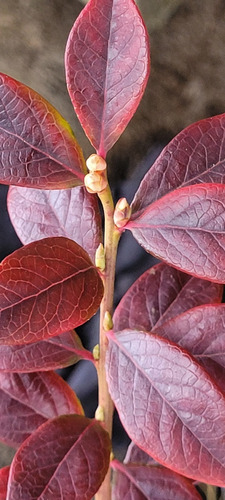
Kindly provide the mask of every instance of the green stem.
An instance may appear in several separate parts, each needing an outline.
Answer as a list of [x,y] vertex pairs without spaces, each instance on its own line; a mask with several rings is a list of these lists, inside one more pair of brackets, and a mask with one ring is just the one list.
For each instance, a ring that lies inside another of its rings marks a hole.
[[199,486],[200,488],[203,492],[204,493],[207,500],[216,500],[217,498],[217,489],[219,489],[215,486],[210,485],[206,483],[199,483]]
[[205,489],[207,489],[206,494],[207,500],[216,500],[217,496],[217,487],[210,485],[207,484],[207,488]]
[[[100,327],[99,340],[100,356],[97,363],[98,381],[98,387],[99,395],[98,400],[99,408],[103,410],[105,428],[111,437],[112,435],[112,423],[114,406],[109,393],[106,379],[105,364],[106,353],[108,345],[108,340],[106,335],[107,327],[105,324],[105,314],[108,313],[112,316],[113,310],[114,284],[115,274],[115,267],[117,254],[117,250],[120,234],[113,221],[114,207],[111,191],[108,185],[102,192],[98,193],[100,199],[104,210],[105,226],[104,240],[105,256],[105,269],[102,275],[104,286],[104,294],[101,305],[100,312]],[[111,486],[110,469],[95,498],[97,500],[111,500]]]

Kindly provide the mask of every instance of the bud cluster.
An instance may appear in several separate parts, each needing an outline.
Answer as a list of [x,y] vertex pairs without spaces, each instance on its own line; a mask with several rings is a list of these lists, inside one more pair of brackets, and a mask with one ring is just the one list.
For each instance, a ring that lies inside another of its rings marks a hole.
[[104,159],[100,156],[96,154],[92,154],[87,160],[86,163],[89,173],[85,176],[84,181],[86,188],[89,193],[98,193],[102,191],[107,187],[108,183],[106,173],[106,169],[107,165]]

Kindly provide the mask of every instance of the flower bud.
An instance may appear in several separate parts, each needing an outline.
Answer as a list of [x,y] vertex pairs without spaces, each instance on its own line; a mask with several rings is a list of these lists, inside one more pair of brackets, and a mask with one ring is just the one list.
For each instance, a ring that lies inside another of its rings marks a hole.
[[127,198],[122,198],[120,199],[119,199],[116,205],[114,213],[114,222],[117,227],[120,228],[126,225],[129,220],[130,220],[131,214],[132,213],[131,208],[126,199]]
[[98,193],[102,191],[106,188],[108,183],[107,179],[103,174],[103,177],[100,173],[96,172],[95,172],[87,174],[84,178],[84,183],[88,192],[91,193]]
[[90,172],[102,171],[105,170],[107,165],[105,160],[100,156],[96,154],[92,154],[87,160],[86,163],[87,167]]

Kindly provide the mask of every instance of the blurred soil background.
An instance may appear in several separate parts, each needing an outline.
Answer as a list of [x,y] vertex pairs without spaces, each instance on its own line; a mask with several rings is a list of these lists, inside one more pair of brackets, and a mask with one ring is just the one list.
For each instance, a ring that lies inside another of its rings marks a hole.
[[[150,147],[157,142],[168,142],[173,136],[190,123],[202,118],[225,111],[225,0],[137,0],[150,34],[152,61],[149,83],[143,100],[135,116],[109,156],[109,162],[116,178],[123,177],[134,168],[138,160],[142,159]],[[0,0],[0,70],[32,87],[51,102],[71,124],[78,139],[84,147],[86,157],[92,150],[76,118],[66,90],[64,71],[64,51],[67,38],[73,23],[83,6],[84,0]]]
[[[150,34],[152,61],[150,78],[144,98],[136,114],[108,157],[110,168],[110,178],[117,193],[127,177],[131,183],[133,176],[139,177],[139,170],[147,169],[159,146],[167,143],[173,136],[190,123],[206,117],[225,112],[225,0],[137,0]],[[64,53],[67,37],[74,21],[83,7],[81,0],[0,0],[0,70],[30,86],[50,101],[70,123],[87,156],[93,151],[86,138],[76,118],[66,90],[64,71]],[[1,258],[12,251],[19,243],[13,235],[13,231],[9,229],[5,206],[6,188],[0,189],[0,248]],[[4,446],[0,451],[0,466],[9,463],[10,458]]]

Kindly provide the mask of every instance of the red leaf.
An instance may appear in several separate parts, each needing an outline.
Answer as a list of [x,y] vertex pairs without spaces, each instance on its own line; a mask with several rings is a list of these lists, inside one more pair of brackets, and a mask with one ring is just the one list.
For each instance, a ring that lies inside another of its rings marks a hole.
[[74,240],[86,250],[94,262],[95,254],[97,248],[102,240],[102,225],[100,212],[97,199],[93,194],[89,194],[85,188],[79,186],[75,189],[63,190],[40,190],[11,186],[9,190],[8,201],[8,209],[11,220],[18,235],[23,244],[27,244],[45,237],[56,236],[63,236]]
[[163,263],[161,263],[152,267],[139,277],[123,297],[115,311],[113,319],[114,331],[120,331],[126,328],[137,329],[147,331],[153,331],[165,322],[181,313],[198,305],[205,304],[212,302],[220,302],[222,298],[223,287],[221,285],[196,278],[183,273]]
[[0,272],[0,318],[1,324],[0,343],[8,345],[24,344],[46,339],[52,336],[56,336],[85,322],[98,310],[103,294],[103,285],[97,269],[91,261],[87,253],[77,244],[71,240],[61,237],[48,238],[32,243],[18,250],[3,260]]
[[13,184],[38,188],[57,189],[81,185],[83,182],[85,166],[82,153],[70,127],[53,106],[33,90],[8,76],[0,73],[0,182],[6,184]]
[[5,466],[4,468],[0,469],[0,500],[6,500],[7,491],[7,487],[9,474],[10,466]]
[[141,465],[158,465],[156,461],[146,453],[133,442],[131,441],[130,445],[128,447],[126,455],[124,460],[124,464],[135,463]]
[[9,481],[7,500],[23,500],[27,499],[50,500],[91,500],[101,485],[109,466],[110,444],[109,436],[99,423],[81,416],[70,415],[59,417],[44,424],[24,442],[16,454],[12,463]]
[[116,500],[120,498],[124,500],[146,500],[146,496],[141,493],[141,492],[131,481],[125,474],[119,473],[118,472],[113,474],[113,478],[112,491],[113,496],[112,498]]
[[110,393],[119,413],[122,424],[132,440],[145,451],[162,464],[183,475],[201,481],[220,486],[225,486],[225,397],[207,373],[188,352],[167,340],[147,333],[129,330],[125,330],[118,334],[109,334],[109,348],[107,358],[107,376]]
[[225,219],[225,186],[217,184],[202,184],[183,188],[168,194],[148,207],[134,220],[129,221],[126,228],[131,230],[138,242],[147,250],[176,268],[198,277],[221,283],[225,282],[225,233],[224,229]]
[[193,308],[176,317],[160,326],[155,332],[162,337],[166,338],[182,347],[192,354],[205,368],[211,376],[221,387],[225,392],[225,304],[210,304]]
[[126,127],[137,108],[145,89],[149,73],[149,44],[147,31],[139,12],[133,0],[90,0],[77,19],[71,31],[67,44],[65,59],[67,83],[70,96],[76,112],[83,128],[89,139],[100,156],[105,157],[108,150],[112,147]]
[[23,373],[38,371],[43,371],[54,370],[72,365],[82,359],[93,361],[93,354],[84,348],[78,336],[74,331],[70,331],[55,337],[47,340],[21,346],[21,345],[12,346],[0,345],[0,371],[6,372]]
[[49,372],[22,374],[0,373],[0,393],[1,403],[0,426],[0,439],[7,444],[16,448],[36,429],[48,419],[64,414],[75,413],[83,415],[83,410],[80,402],[73,391],[61,377],[53,372]]
[[221,114],[195,123],[186,128],[177,135],[164,149],[154,164],[146,174],[136,194],[132,203],[133,213],[142,210],[155,201],[171,191],[191,184],[206,183],[225,183],[225,144],[224,140],[225,120],[225,114]]
[[152,466],[146,465],[137,465],[133,464],[125,465],[113,459],[112,466],[116,473],[116,479],[113,490],[115,498],[127,500],[164,500],[165,498],[168,500],[200,500],[202,498],[193,485],[191,481],[165,468],[156,465]]

